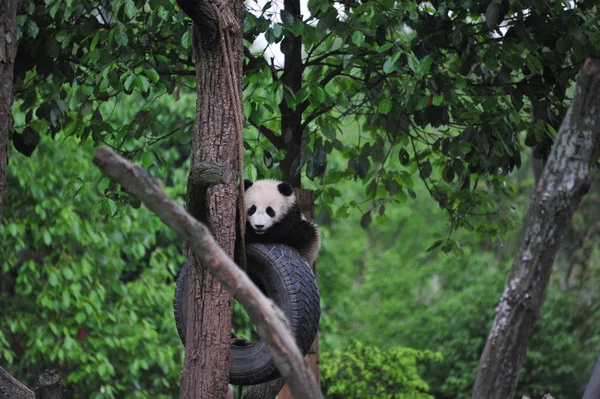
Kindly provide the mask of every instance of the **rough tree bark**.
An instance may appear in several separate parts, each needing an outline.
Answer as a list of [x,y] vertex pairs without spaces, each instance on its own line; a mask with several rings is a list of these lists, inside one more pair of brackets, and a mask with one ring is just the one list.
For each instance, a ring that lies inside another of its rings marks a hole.
[[[203,224],[189,214],[166,195],[158,183],[140,168],[134,165],[107,148],[100,148],[94,158],[94,162],[108,178],[119,184],[137,199],[141,201],[183,240],[188,244],[196,257],[242,304],[256,327],[259,334],[265,341],[281,374],[286,380],[296,398],[311,399],[323,398],[311,370],[304,361],[291,333],[288,320],[280,309],[269,299],[265,297],[246,275],[217,244]],[[214,398],[208,395],[204,398]]]
[[0,366],[0,397],[6,399],[34,399],[35,395],[34,392],[27,388],[26,386],[16,379]]
[[54,369],[46,369],[38,378],[38,385],[34,392],[17,380],[6,371],[0,367],[0,398],[5,399],[63,399],[63,390],[61,377],[59,372]]
[[520,245],[513,260],[512,269],[497,308],[496,315],[480,360],[472,395],[472,399],[506,399],[514,396],[521,367],[534,326],[544,299],[556,253],[576,207],[589,189],[590,183],[590,172],[597,159],[597,145],[600,134],[600,60],[587,59],[579,74],[574,98],[559,130],[558,136],[541,177],[533,192],[520,240]]
[[1,219],[6,189],[6,171],[8,160],[9,133],[13,125],[12,111],[13,71],[17,48],[16,25],[16,16],[18,4],[18,0],[0,0],[0,222]]
[[[193,20],[193,47],[196,66],[197,88],[196,121],[192,139],[191,166],[192,171],[207,162],[233,166],[233,170],[238,170],[237,150],[238,134],[235,124],[236,113],[243,112],[236,104],[242,104],[230,93],[242,93],[241,84],[243,55],[242,30],[244,6],[241,0],[177,0],[180,7]],[[195,257],[190,255],[190,292],[188,305],[185,360],[181,378],[180,398],[225,398],[228,392],[232,295],[208,271],[205,264],[200,265]],[[201,220],[205,220],[220,246],[229,256],[233,257],[236,234],[235,223],[236,219],[237,185],[235,179],[231,183],[219,185],[209,188],[204,201],[194,201],[198,196],[188,196],[188,211]],[[188,186],[188,194],[195,188]],[[226,50],[225,41],[230,46]]]

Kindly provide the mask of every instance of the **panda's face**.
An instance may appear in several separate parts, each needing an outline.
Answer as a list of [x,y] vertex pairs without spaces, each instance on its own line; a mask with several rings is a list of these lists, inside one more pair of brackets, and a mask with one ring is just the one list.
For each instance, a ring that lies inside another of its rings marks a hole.
[[253,183],[245,180],[245,199],[247,211],[247,222],[256,234],[263,234],[269,230],[273,225],[282,220],[289,210],[295,204],[295,198],[293,189],[289,184],[273,180],[259,180]]

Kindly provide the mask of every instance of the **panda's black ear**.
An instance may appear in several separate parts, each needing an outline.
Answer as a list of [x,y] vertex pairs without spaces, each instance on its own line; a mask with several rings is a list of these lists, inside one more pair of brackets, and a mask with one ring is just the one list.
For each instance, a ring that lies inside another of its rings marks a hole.
[[253,185],[253,182],[249,181],[251,180],[245,179],[244,180],[244,189],[245,191]]
[[279,184],[278,185],[278,189],[281,194],[285,196],[291,196],[294,192],[293,188],[290,184],[283,182]]

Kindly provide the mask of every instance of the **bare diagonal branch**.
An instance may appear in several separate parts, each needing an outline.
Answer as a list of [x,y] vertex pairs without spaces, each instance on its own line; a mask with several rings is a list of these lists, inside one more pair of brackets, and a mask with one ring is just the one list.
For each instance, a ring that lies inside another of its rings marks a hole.
[[281,136],[276,135],[275,132],[263,125],[260,125],[250,119],[249,118],[249,122],[276,147],[279,149],[284,149],[284,142]]
[[7,371],[0,367],[0,394],[2,398],[11,399],[34,399],[35,396],[33,392],[7,372]]

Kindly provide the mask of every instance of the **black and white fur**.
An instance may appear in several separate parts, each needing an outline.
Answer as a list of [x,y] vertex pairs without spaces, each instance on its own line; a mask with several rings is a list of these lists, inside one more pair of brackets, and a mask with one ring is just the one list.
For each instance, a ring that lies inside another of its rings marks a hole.
[[321,243],[320,233],[315,223],[305,218],[301,211],[292,186],[284,182],[268,179],[253,181],[244,180],[245,196],[245,203],[247,211],[247,218],[245,239],[247,243],[255,242],[266,243],[279,243],[293,247],[311,264],[316,260]]

